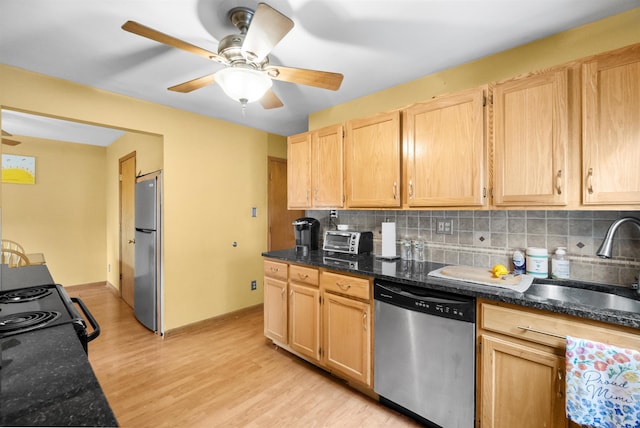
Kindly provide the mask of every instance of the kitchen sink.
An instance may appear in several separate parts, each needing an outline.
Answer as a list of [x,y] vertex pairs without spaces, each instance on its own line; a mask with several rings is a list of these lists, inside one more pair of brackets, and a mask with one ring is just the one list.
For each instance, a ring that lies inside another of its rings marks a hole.
[[605,309],[628,312],[640,313],[640,300],[622,296],[607,292],[547,283],[533,283],[524,294],[536,300],[553,300]]

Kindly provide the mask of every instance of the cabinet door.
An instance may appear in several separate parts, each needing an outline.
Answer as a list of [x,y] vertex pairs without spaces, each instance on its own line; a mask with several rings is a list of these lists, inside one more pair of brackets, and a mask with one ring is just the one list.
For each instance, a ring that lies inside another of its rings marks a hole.
[[583,91],[583,175],[584,179],[583,200],[584,204],[640,204],[640,169],[638,161],[640,157],[640,44],[598,57],[582,65]]
[[320,312],[319,289],[316,287],[307,286],[294,283],[289,283],[289,331],[290,337],[289,344],[294,350],[315,360],[319,361],[320,357]]
[[567,154],[569,143],[569,125],[570,117],[569,102],[568,69],[561,69],[497,83],[493,92],[494,114],[493,126],[494,138],[494,204],[498,206],[519,205],[567,205]]
[[485,153],[486,149],[485,141],[484,88],[477,88],[453,95],[440,97],[427,102],[409,107],[405,112],[404,126],[407,151],[407,204],[411,207],[444,206],[482,206],[484,202]]
[[267,277],[264,277],[264,335],[269,338],[282,344],[286,344],[288,336],[287,333],[287,282]]
[[371,387],[371,309],[369,304],[329,293],[324,293],[323,310],[324,336],[323,362],[330,370],[335,370],[348,377]]
[[399,112],[392,112],[379,114],[373,117],[349,121],[347,125],[345,145],[346,179],[346,190],[347,204],[348,208],[367,207],[400,207],[401,203],[400,192],[401,165]]
[[312,169],[313,207],[324,207],[341,208],[344,204],[344,177],[343,173],[344,169],[343,154],[343,129],[342,124],[321,129],[313,132],[312,139]]
[[564,381],[564,358],[557,355],[520,344],[486,335],[482,335],[481,376],[481,426],[487,428],[535,428],[544,427],[555,428],[566,427],[568,423],[565,416]]
[[303,133],[288,138],[287,186],[288,202],[288,209],[298,209],[311,207],[311,143],[311,133]]

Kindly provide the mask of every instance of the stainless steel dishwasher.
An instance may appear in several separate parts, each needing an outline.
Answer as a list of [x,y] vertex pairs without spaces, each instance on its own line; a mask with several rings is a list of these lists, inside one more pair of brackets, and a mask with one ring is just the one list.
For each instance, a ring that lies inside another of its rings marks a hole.
[[426,426],[445,428],[473,428],[475,416],[475,298],[462,296],[376,279],[374,287],[374,389],[379,395],[382,403],[414,418]]

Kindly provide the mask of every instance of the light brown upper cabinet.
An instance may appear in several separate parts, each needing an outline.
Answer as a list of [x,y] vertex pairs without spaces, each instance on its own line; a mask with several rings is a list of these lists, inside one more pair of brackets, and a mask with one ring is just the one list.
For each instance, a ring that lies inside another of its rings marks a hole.
[[314,131],[291,136],[288,140],[288,208],[292,209],[309,208],[341,208],[344,204],[343,125],[334,125]]
[[348,121],[346,125],[345,152],[346,192],[346,204],[348,208],[399,208],[401,204],[401,158],[400,135],[400,115],[398,111],[378,114],[370,117]]
[[496,83],[493,92],[493,148],[494,152],[493,175],[493,201],[495,206],[524,205],[567,205],[567,165],[570,123],[570,106],[569,69],[559,68]]
[[311,156],[312,150],[311,137],[311,133],[303,133],[288,137],[287,183],[288,209],[302,209],[311,207]]
[[597,56],[582,65],[582,115],[583,180],[583,204],[640,204],[640,45],[634,45],[613,52]]
[[344,204],[344,196],[343,125],[334,125],[312,132],[312,189],[313,199],[312,203],[313,207],[324,208],[341,208]]
[[403,135],[406,153],[405,173],[405,203],[410,207],[471,206],[483,206],[486,199],[486,173],[485,102],[486,86],[439,97],[426,102],[409,106],[403,113]]

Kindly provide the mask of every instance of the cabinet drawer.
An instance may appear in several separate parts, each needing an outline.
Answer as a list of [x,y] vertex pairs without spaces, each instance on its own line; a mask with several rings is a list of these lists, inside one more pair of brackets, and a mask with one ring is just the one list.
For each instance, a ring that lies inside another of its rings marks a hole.
[[319,282],[319,274],[318,269],[299,266],[295,265],[291,265],[289,268],[289,279],[294,282],[299,283],[311,285],[318,286]]
[[264,260],[264,275],[271,278],[278,279],[285,281],[287,281],[288,276],[287,263],[276,262],[269,260]]
[[640,349],[640,335],[632,332],[625,328],[596,321],[592,322],[578,318],[531,309],[506,307],[493,304],[481,303],[479,308],[480,320],[480,329],[496,332],[528,341],[553,347],[563,352],[566,344],[566,336],[578,337],[627,348]]
[[370,279],[355,277],[329,272],[323,272],[321,276],[321,285],[323,290],[343,294],[365,300],[370,300]]

